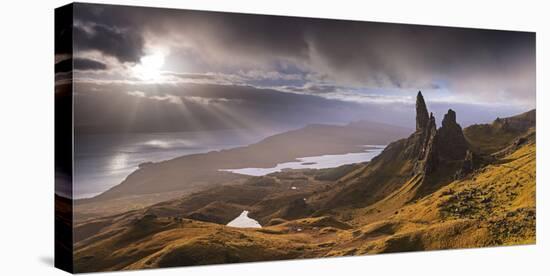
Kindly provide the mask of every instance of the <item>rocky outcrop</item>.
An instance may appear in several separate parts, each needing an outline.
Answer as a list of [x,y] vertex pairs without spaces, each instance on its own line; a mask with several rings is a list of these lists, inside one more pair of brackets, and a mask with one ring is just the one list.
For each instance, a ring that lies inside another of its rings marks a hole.
[[[415,164],[414,174],[426,173],[430,173],[436,168],[438,161],[437,155],[438,156],[436,144],[437,135],[437,129],[435,121],[435,118],[431,112],[430,114],[427,123],[425,126],[417,130],[417,132],[413,135],[417,135],[418,139],[416,142],[415,148],[418,148],[416,155],[417,160]],[[423,99],[421,94],[419,93],[420,97],[419,98],[423,104]],[[419,123],[417,119],[417,126],[419,126]],[[418,101],[417,106],[418,108]]]
[[465,158],[468,148],[468,144],[465,138],[463,133],[462,128],[456,121],[456,113],[451,109],[449,109],[442,122],[442,127],[438,129],[437,134],[439,138],[439,142],[438,146],[441,159],[448,160],[462,160]]
[[426,140],[425,151],[425,159],[424,170],[423,168],[425,174],[429,174],[434,171],[437,167],[439,163],[439,150],[437,146],[438,144],[438,137],[436,127],[435,119],[432,113],[430,113],[430,121],[428,127],[428,139]]
[[[338,180],[347,184],[337,193],[323,193],[324,199],[321,209],[328,212],[339,206],[367,206],[400,191],[404,193],[398,200],[410,201],[421,197],[453,181],[457,172],[461,170],[463,159],[453,160],[455,156],[459,156],[459,150],[447,157],[454,143],[464,145],[464,138],[461,128],[456,122],[456,114],[452,111],[448,113],[442,127],[438,131],[435,115],[429,113],[421,91],[417,96],[416,108],[417,128],[409,137],[390,143],[381,154],[372,159],[364,169],[357,169]],[[459,146],[461,152],[464,147]]]
[[464,162],[469,147],[462,131],[461,127],[456,121],[456,113],[450,108],[442,121],[442,125],[438,130],[433,113],[429,114],[423,97],[420,91],[417,96],[416,108],[417,112],[416,117],[416,131],[413,135],[415,152],[417,159],[414,165],[413,174],[420,174],[429,175],[437,170],[440,165],[447,165],[444,163],[451,163]]
[[420,90],[417,95],[416,106],[416,130],[417,132],[426,129],[430,121],[427,108],[422,94]]

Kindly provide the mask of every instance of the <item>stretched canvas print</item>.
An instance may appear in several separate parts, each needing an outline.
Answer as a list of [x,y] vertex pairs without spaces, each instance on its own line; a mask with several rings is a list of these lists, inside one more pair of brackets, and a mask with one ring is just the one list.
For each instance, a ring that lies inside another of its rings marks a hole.
[[56,266],[73,273],[344,256],[413,251],[534,244],[536,239],[536,199],[535,33],[231,13],[74,3],[55,10],[55,120],[56,184],[55,188]]

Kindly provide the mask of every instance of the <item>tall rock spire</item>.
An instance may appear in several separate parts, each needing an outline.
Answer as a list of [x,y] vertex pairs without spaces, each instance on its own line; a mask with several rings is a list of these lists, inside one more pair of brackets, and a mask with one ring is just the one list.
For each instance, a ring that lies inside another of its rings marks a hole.
[[445,114],[443,119],[442,122],[442,126],[448,128],[452,128],[461,127],[457,124],[456,119],[456,112],[451,109],[449,109],[447,113],[448,114]]
[[416,131],[422,130],[426,128],[428,126],[429,120],[429,114],[422,94],[420,90],[417,95],[416,106]]
[[438,135],[440,138],[441,143],[439,146],[439,150],[442,157],[447,159],[454,160],[460,160],[465,159],[468,148],[469,148],[468,143],[465,138],[461,127],[456,121],[456,113],[450,108],[447,113],[444,117],[442,121],[442,127],[438,131]]

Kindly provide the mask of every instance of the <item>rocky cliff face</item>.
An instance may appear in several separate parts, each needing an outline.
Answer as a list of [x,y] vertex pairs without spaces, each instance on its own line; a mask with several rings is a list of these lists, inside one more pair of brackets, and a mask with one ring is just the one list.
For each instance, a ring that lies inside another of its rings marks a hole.
[[427,107],[420,91],[417,96],[416,108],[417,112],[416,121],[417,130],[413,135],[417,136],[415,148],[419,149],[416,152],[418,157],[414,169],[414,174],[420,174],[429,175],[438,169],[439,166],[445,163],[449,163],[464,162],[469,147],[462,131],[461,127],[456,121],[456,114],[451,108],[445,115],[442,122],[442,126],[438,129],[437,128],[433,114],[428,115]]
[[416,106],[416,130],[417,132],[426,129],[430,121],[430,117],[429,117],[427,108],[422,94],[420,90],[417,95]]
[[442,122],[442,127],[438,130],[437,134],[440,138],[439,139],[440,142],[438,146],[440,150],[440,158],[448,160],[462,160],[465,158],[468,148],[468,144],[465,138],[463,133],[462,128],[456,121],[456,113],[451,109],[449,109]]
[[[436,144],[437,146],[437,129],[435,121],[435,118],[431,112],[426,125],[418,130],[414,135],[418,136],[415,147],[420,149],[415,154],[417,160],[415,164],[414,174],[429,173],[433,171],[436,167],[438,163],[438,154]],[[424,109],[426,109],[424,102],[420,93],[419,93],[421,101],[424,106]],[[419,104],[417,100],[417,106]],[[417,121],[417,126],[419,125]]]

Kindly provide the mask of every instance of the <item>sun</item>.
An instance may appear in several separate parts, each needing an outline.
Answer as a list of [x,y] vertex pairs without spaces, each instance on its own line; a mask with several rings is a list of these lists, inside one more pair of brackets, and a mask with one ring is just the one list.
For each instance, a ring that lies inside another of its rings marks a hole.
[[165,61],[165,57],[163,53],[159,52],[154,53],[149,55],[144,56],[140,59],[140,63],[135,66],[134,69],[135,74],[141,79],[146,80],[158,80],[161,76],[162,70],[161,70],[164,65]]

